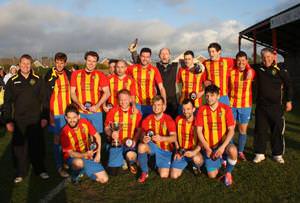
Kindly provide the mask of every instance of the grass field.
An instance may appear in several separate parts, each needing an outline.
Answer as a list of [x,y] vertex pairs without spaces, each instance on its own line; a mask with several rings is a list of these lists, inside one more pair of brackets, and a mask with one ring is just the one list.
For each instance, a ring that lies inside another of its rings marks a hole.
[[[266,161],[256,165],[249,161],[247,162],[238,163],[233,173],[234,179],[234,185],[229,188],[225,187],[223,183],[216,180],[209,180],[204,173],[197,178],[189,171],[185,171],[182,177],[177,180],[161,180],[153,170],[150,174],[149,180],[144,184],[137,183],[137,178],[127,172],[116,177],[111,177],[108,184],[100,185],[85,178],[78,186],[68,182],[65,188],[54,197],[50,202],[198,202],[202,201],[209,202],[300,202],[300,128],[300,108],[296,108],[292,113],[287,114],[287,124],[285,140],[286,140],[285,165],[280,165],[272,161],[269,155]],[[10,149],[10,135],[0,136],[0,202],[37,202],[42,199],[63,180],[55,173],[52,152],[51,135],[46,133],[47,147],[47,161],[46,163],[51,179],[44,181],[33,174],[29,175],[22,183],[17,185],[13,184],[13,179],[14,171],[12,165]],[[250,161],[254,156],[252,150],[253,120],[250,124],[249,137],[246,148],[246,155]],[[271,155],[269,149],[267,154]],[[4,133],[3,129],[0,134]]]

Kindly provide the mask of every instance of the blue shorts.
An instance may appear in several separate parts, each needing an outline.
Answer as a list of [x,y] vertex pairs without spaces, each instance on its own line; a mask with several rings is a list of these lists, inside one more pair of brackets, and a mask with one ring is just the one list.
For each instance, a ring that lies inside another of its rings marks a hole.
[[103,113],[101,112],[96,112],[98,113],[86,114],[80,113],[81,118],[85,118],[91,122],[96,129],[98,133],[102,133],[103,131]]
[[[123,146],[120,147],[110,147],[109,149],[109,153],[108,166],[111,167],[120,167],[122,166],[124,162],[124,158],[127,152],[131,150],[127,147]],[[136,148],[134,151],[136,152]]]
[[147,117],[148,115],[153,113],[152,106],[150,105],[146,105],[136,104],[136,108],[142,113],[143,118]]
[[[204,158],[204,162],[207,172],[211,172],[217,170],[221,167],[222,162],[222,158],[218,158],[217,160],[213,160],[209,157],[207,157],[207,155],[205,151],[202,152]],[[217,149],[214,149],[216,150],[213,150],[214,153]]]
[[172,161],[171,168],[175,168],[177,169],[184,170],[185,168],[188,164],[188,163],[192,161],[192,159],[184,156],[180,159],[175,159]]
[[170,168],[171,166],[172,152],[163,150],[161,149],[155,144],[151,141],[148,144],[150,148],[150,153],[151,155],[155,155],[156,166],[159,168]]
[[240,123],[241,124],[246,124],[248,123],[250,119],[251,113],[252,108],[251,107],[245,108],[236,108],[232,107],[232,111],[234,116],[234,119]]
[[60,133],[61,129],[65,126],[66,122],[64,115],[56,115],[58,116],[54,116],[54,125],[49,125],[48,128],[49,132],[53,133],[55,135],[60,135]]
[[[94,180],[96,180],[96,176],[94,174],[104,171],[104,170],[103,166],[99,163],[95,162],[92,160],[82,159],[84,163],[83,172],[90,178]],[[67,159],[67,163],[71,169],[72,166],[73,158],[69,158]]]
[[225,96],[220,96],[219,101],[220,102],[229,106],[230,106],[230,103],[229,98],[226,94]]

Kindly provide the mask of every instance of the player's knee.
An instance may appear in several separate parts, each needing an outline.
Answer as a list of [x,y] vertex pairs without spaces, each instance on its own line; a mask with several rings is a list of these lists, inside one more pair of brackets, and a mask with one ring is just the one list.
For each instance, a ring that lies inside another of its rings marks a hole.
[[178,179],[179,178],[181,174],[173,172],[170,174],[170,177],[173,179]]
[[147,150],[147,145],[143,143],[140,143],[138,146],[138,152],[141,153],[145,153]]
[[169,172],[160,172],[160,177],[163,178],[168,178],[169,176]]
[[216,171],[208,172],[208,177],[212,179],[216,178],[216,177],[218,173],[217,169]]
[[74,159],[72,163],[72,168],[75,170],[79,170],[83,168],[84,167],[84,163],[82,159]]
[[136,154],[135,152],[128,152],[126,155],[127,160],[132,161],[136,160],[137,155]]
[[97,175],[96,178],[97,176],[96,181],[98,182],[102,184],[103,184],[107,183],[109,179],[107,174],[105,173],[106,174]]
[[236,146],[235,146],[231,144],[232,145],[229,145],[227,149],[227,153],[231,158],[235,158],[237,155],[237,150]]

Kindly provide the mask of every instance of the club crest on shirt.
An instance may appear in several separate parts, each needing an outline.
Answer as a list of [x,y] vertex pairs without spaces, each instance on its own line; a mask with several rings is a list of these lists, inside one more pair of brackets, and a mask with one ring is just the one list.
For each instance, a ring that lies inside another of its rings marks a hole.
[[30,85],[32,86],[37,82],[33,79],[31,79],[29,82]]
[[222,112],[219,112],[218,115],[221,119],[222,116]]
[[85,128],[82,128],[81,132],[82,134],[86,134],[87,133]]
[[276,69],[272,69],[272,74],[274,77],[277,73],[277,70]]

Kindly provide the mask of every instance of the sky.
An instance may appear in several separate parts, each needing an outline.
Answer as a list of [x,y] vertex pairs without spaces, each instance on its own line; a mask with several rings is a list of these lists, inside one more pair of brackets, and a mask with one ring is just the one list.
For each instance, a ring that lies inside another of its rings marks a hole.
[[[151,47],[155,56],[161,47],[170,47],[173,57],[189,49],[197,53],[207,56],[206,49],[209,42],[219,42],[222,46],[224,55],[234,55],[238,48],[238,33],[244,29],[262,20],[294,5],[300,3],[300,0],[253,0],[249,1],[233,0],[125,0],[113,0],[109,1],[99,0],[46,0],[42,1],[32,0],[0,0],[0,57],[19,56],[24,53],[29,53],[35,57],[52,56],[58,51],[62,51],[76,58],[83,58],[83,53],[89,50],[97,51],[102,57],[117,58],[125,58],[129,55],[127,50],[128,44],[136,38],[139,38],[139,47]],[[242,48],[249,52],[251,45],[245,41],[242,41]]]

